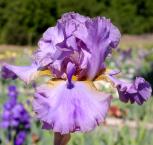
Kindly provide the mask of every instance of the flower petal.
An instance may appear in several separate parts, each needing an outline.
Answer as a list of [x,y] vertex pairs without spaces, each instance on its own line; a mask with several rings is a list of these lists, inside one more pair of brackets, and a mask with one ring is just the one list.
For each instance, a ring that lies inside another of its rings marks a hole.
[[76,37],[84,42],[89,50],[91,54],[91,58],[89,59],[88,66],[88,74],[87,74],[89,79],[94,79],[97,74],[100,70],[101,68],[101,64],[103,64],[105,59],[110,52],[111,51],[111,47],[115,48],[119,42],[121,36],[119,30],[114,26],[112,24],[109,20],[103,17],[96,17],[98,18],[91,19],[86,21],[84,26],[79,27],[77,31],[75,32],[74,33],[75,37]]
[[56,71],[52,71],[55,76],[61,76],[63,69],[57,69],[54,67],[57,65],[54,65],[55,61],[61,61],[59,67],[62,68],[65,61],[69,61],[75,64],[77,69],[77,75],[79,79],[83,79],[82,78],[91,80],[95,79],[101,70],[105,68],[105,59],[111,51],[111,48],[115,48],[119,42],[121,36],[119,30],[111,23],[109,19],[102,17],[91,18],[79,15],[78,13],[71,12],[63,15],[58,21],[55,27],[49,27],[43,35],[38,44],[39,47],[37,52],[34,54],[35,60],[41,67],[48,65],[51,65],[52,69]]
[[62,134],[64,134],[76,131],[86,132],[91,130],[104,121],[104,117],[105,118],[109,108],[111,100],[111,96],[107,94],[100,92],[96,91],[94,87],[90,83],[80,82],[73,82],[75,86],[71,89],[67,89],[67,85],[65,81],[53,81],[48,85],[44,85],[37,88],[37,92],[35,94],[35,98],[33,104],[33,108],[36,113],[37,117],[43,122],[44,122],[44,126],[42,126],[46,129],[53,129],[53,131],[58,132]]
[[2,67],[2,71],[4,71],[1,73],[6,75],[4,75],[6,79],[7,78],[15,78],[13,77],[17,78],[18,77],[22,80],[28,84],[33,80],[35,79],[38,74],[38,70],[37,72],[38,66],[35,64],[30,65],[32,66],[16,66],[8,64],[4,64]]
[[62,42],[64,40],[64,36],[62,27],[61,27],[60,23],[56,23],[58,24],[54,27],[51,27],[46,30],[43,35],[43,39],[47,41],[50,41],[55,45],[58,43]]
[[38,45],[38,50],[35,52],[33,56],[35,61],[38,63],[39,63],[40,66],[44,66],[48,65],[48,64],[53,62],[54,59],[55,61],[55,53],[57,50],[56,45],[63,42],[64,40],[64,36],[62,27],[60,23],[57,23],[55,27],[51,27],[47,29],[44,33],[42,38],[39,40]]
[[151,94],[152,90],[150,84],[142,78],[141,77],[137,77],[132,83],[129,83],[123,82],[112,76],[109,76],[110,80],[114,83],[117,88],[119,95],[120,100],[123,102],[127,103],[129,101],[132,103],[136,102],[137,104],[141,105],[151,97]]

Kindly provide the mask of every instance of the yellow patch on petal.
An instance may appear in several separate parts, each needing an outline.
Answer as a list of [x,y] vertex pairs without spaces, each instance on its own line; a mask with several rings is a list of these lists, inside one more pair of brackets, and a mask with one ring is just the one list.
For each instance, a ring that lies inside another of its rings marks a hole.
[[111,69],[105,69],[105,70],[102,75],[100,75],[94,80],[96,81],[100,81],[101,80],[109,83],[114,87],[115,87],[113,83],[109,78],[107,75],[111,72]]
[[103,74],[99,76],[95,79],[98,80],[102,80],[108,82],[110,82],[109,78],[107,76]]
[[76,76],[72,76],[72,80],[75,81],[77,81],[77,77]]
[[48,87],[54,87],[58,85],[63,82],[64,82],[64,80],[58,79],[52,79],[48,81],[47,84]]
[[93,81],[88,80],[84,81],[79,81],[85,83],[90,89],[93,88],[91,89],[97,90],[96,86],[94,85]]
[[111,71],[112,70],[107,68],[105,71],[105,74],[109,74]]
[[51,71],[47,69],[48,70],[45,70],[39,71],[39,75],[42,76],[51,76]]

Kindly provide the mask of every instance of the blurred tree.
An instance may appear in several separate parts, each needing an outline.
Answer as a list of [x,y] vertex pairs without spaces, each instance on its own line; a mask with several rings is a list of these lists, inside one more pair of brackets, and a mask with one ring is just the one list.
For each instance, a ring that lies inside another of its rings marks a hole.
[[56,9],[55,4],[56,6],[56,1],[52,0],[53,1],[47,0],[39,0],[35,1],[31,0],[25,0],[23,1],[19,0],[15,0],[10,3],[7,3],[7,8],[6,6],[3,15],[6,20],[5,25],[3,25],[3,30],[1,33],[2,40],[6,43],[21,44],[31,44],[37,40],[40,36],[49,26],[55,22],[56,16]]
[[58,2],[58,16],[60,17],[63,13],[67,12],[72,11],[78,12],[84,15],[92,16],[96,16],[100,13],[101,9],[101,6],[98,4],[101,2],[94,0],[84,0],[80,1],[76,0],[57,0]]
[[134,5],[132,0],[111,0],[111,3],[108,14],[109,14],[109,15],[112,19],[113,22],[119,27],[122,32],[126,33],[130,33],[133,26],[133,23],[136,16],[135,14],[136,8],[136,6]]
[[0,33],[2,29],[2,28],[5,24],[6,23],[6,19],[4,15],[5,13],[5,9],[7,6],[7,4],[8,0],[0,0]]
[[0,43],[23,44],[36,44],[36,43],[44,31],[50,26],[54,25],[56,21],[63,13],[71,11],[79,12],[80,14],[87,15],[92,17],[97,16],[104,16],[108,17],[112,19],[113,23],[117,25],[123,33],[133,33],[131,34],[149,33],[153,32],[153,0],[136,0],[138,1],[132,0],[80,0],[82,1],[74,0],[16,0],[11,1],[9,0],[0,0]]

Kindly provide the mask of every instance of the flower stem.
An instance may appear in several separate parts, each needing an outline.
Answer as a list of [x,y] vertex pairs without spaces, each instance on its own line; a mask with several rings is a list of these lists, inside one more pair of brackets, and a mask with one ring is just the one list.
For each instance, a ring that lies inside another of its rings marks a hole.
[[54,133],[54,145],[67,145],[67,144],[69,141],[71,136],[69,135],[71,134],[65,134],[61,135],[60,133]]

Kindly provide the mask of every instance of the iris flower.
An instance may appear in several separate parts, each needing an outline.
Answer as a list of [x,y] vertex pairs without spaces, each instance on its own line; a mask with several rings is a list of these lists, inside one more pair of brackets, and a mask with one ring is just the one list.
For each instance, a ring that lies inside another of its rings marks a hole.
[[14,79],[19,78],[28,84],[39,76],[48,75],[52,77],[49,82],[36,88],[36,91],[34,95],[33,105],[33,109],[36,113],[37,118],[42,122],[42,128],[49,130],[53,130],[55,133],[55,145],[59,144],[64,145],[67,143],[70,137],[70,133],[77,131],[83,132],[87,132],[93,129],[104,121],[110,106],[112,96],[103,92],[98,91],[94,85],[93,82],[100,79],[107,81],[117,88],[119,95],[121,101],[126,102],[131,101],[131,103],[138,102],[136,103],[141,104],[151,96],[151,88],[148,82],[138,77],[132,84],[128,84],[121,82],[115,77],[116,73],[115,71],[107,71],[105,61],[107,57],[117,46],[120,40],[121,35],[117,27],[112,24],[110,20],[103,17],[98,17],[92,18],[81,15],[77,13],[71,12],[62,15],[61,19],[58,20],[55,26],[47,29],[38,43],[38,49],[34,52],[32,64],[29,66],[15,66],[8,64],[4,64],[2,69],[3,73],[2,74],[4,78],[12,78]]
[[23,145],[26,139],[27,133],[29,133],[30,129],[30,116],[26,109],[24,108],[23,104],[19,103],[18,100],[18,91],[16,87],[17,86],[12,85],[8,87],[8,98],[7,102],[4,103],[1,119],[0,126],[1,128],[5,129],[8,139],[8,141],[13,141],[14,143],[14,145]]

